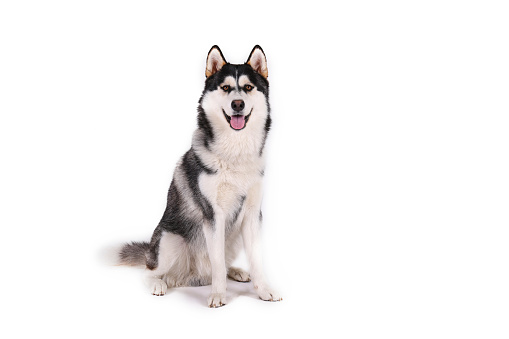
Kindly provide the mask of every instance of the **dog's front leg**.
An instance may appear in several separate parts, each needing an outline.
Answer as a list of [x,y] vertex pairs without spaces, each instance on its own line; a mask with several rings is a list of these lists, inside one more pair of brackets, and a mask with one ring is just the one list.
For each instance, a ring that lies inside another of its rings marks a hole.
[[270,301],[278,301],[282,300],[281,296],[268,285],[262,267],[261,238],[260,234],[262,219],[260,207],[261,207],[261,186],[252,190],[249,198],[249,203],[242,225],[242,236],[247,257],[249,262],[251,279],[257,292],[259,297],[263,300]]
[[205,222],[204,227],[204,232],[211,265],[212,275],[212,290],[208,300],[209,307],[219,307],[226,304],[226,276],[227,276],[225,260],[225,217],[221,210],[214,209],[214,220]]

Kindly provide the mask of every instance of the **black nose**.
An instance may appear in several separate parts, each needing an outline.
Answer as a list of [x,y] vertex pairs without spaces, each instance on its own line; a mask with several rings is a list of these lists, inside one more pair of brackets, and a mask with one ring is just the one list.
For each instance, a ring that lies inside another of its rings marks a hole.
[[231,104],[232,109],[237,112],[239,112],[243,110],[245,106],[245,104],[243,100],[233,100]]

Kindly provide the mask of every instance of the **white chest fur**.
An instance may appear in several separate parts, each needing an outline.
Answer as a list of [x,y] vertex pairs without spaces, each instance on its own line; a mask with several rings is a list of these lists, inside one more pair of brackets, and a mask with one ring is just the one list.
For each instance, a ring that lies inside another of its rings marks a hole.
[[203,173],[199,178],[199,186],[201,191],[209,200],[214,205],[222,210],[227,214],[238,208],[238,204],[242,197],[246,197],[251,187],[262,180],[262,173],[264,166],[264,161],[262,157],[248,157],[234,162],[230,161],[225,161],[218,158],[214,161],[214,167],[216,171],[214,174],[207,174]]

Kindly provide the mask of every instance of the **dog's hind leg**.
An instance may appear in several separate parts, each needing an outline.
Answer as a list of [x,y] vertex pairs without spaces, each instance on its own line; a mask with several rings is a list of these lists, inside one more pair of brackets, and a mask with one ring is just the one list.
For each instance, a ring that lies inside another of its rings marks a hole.
[[234,280],[240,282],[247,282],[251,281],[249,273],[245,271],[240,268],[233,267],[229,267],[227,276],[232,280]]
[[186,251],[183,238],[181,236],[171,233],[163,231],[158,227],[154,233],[151,241],[151,245],[147,257],[147,267],[146,271],[145,282],[148,286],[150,292],[154,295],[160,296],[164,295],[169,287],[173,287],[173,284],[167,284],[172,279],[167,279],[167,275],[170,274],[174,267],[182,267],[178,261],[182,259],[183,255],[182,254]]
[[168,287],[168,286],[164,280],[162,280],[162,276],[154,276],[151,272],[146,275],[145,279],[145,283],[146,283],[151,293],[152,294],[156,296],[162,296],[166,294]]

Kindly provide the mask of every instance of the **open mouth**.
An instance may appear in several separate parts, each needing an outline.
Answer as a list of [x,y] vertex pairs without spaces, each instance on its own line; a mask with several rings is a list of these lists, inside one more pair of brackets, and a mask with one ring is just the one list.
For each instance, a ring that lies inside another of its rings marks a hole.
[[252,111],[247,115],[235,115],[229,116],[223,109],[223,113],[227,121],[232,129],[236,130],[240,130],[244,129],[251,115]]

